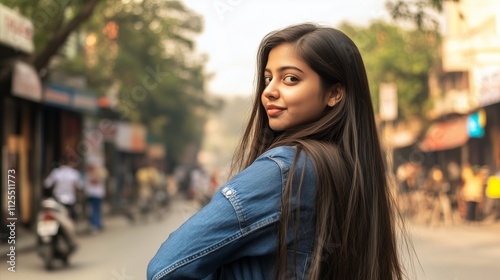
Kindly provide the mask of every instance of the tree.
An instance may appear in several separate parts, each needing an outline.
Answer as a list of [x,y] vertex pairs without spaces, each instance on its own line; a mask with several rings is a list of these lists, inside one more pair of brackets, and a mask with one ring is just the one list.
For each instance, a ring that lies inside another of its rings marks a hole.
[[57,54],[72,32],[73,32],[92,15],[95,8],[101,0],[79,0],[67,1],[61,0],[57,1],[47,0],[34,1],[28,0],[1,0],[5,5],[19,9],[22,14],[32,19],[35,28],[34,33],[35,53],[31,56],[29,60],[38,71],[46,68],[53,56]]
[[204,71],[205,58],[194,55],[194,43],[191,38],[202,30],[201,18],[177,1],[143,0],[144,1],[115,2],[111,5],[101,6],[98,13],[82,27],[80,37],[74,40],[81,40],[82,48],[78,55],[71,56],[59,65],[67,71],[84,74],[88,79],[89,88],[97,92],[104,93],[113,88],[118,94],[115,110],[122,119],[145,124],[148,128],[150,140],[164,144],[166,148],[169,165],[174,166],[181,162],[187,146],[201,147],[204,125],[208,112],[220,105],[217,100],[213,100],[204,93],[205,81],[209,76]]
[[442,12],[443,8],[443,2],[448,1],[458,2],[461,0],[392,0],[386,1],[386,7],[394,20],[400,21],[404,21],[412,23],[420,30],[437,30],[439,25],[437,20],[435,18],[435,12]]
[[101,95],[113,92],[117,94],[117,102],[114,107],[120,119],[145,124],[150,132],[149,138],[166,146],[168,159],[171,167],[180,162],[187,146],[200,147],[203,134],[204,123],[209,111],[219,107],[222,103],[205,95],[204,87],[209,75],[205,73],[203,68],[206,58],[194,56],[194,44],[192,37],[202,31],[202,19],[183,5],[180,1],[149,0],[133,1],[67,0],[1,0],[6,5],[14,8],[33,20],[35,28],[34,40],[35,44],[35,53],[31,60],[38,70],[46,68],[51,60],[51,69],[60,69],[70,74],[86,76],[89,89]]
[[375,108],[379,106],[378,100],[379,84],[385,82],[392,82],[397,85],[398,95],[398,119],[403,121],[422,116],[422,105],[427,101],[428,93],[428,82],[429,72],[433,67],[438,53],[439,37],[437,33],[430,31],[406,30],[382,21],[374,21],[367,27],[356,26],[345,22],[339,26],[357,45],[363,57],[367,71]]

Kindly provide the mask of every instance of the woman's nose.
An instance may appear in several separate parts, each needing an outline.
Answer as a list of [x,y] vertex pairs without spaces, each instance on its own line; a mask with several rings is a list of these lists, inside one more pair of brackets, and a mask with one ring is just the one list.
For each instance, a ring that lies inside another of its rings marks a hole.
[[275,99],[279,98],[279,92],[277,88],[275,86],[272,80],[264,89],[263,94],[265,98],[270,99]]

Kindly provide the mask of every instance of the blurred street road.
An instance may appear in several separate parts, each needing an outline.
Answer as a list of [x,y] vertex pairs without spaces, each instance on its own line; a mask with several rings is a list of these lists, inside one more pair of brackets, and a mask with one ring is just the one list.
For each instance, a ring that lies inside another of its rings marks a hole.
[[414,226],[410,227],[411,234],[413,238],[414,247],[420,262],[421,268],[416,264],[417,279],[442,280],[500,280],[500,223],[486,222],[472,226],[468,226],[463,224],[446,227],[432,227]]
[[171,210],[161,221],[150,219],[145,223],[138,221],[134,224],[129,224],[125,218],[115,217],[105,219],[106,231],[96,234],[79,236],[79,250],[71,257],[69,267],[64,267],[61,263],[56,263],[56,269],[50,272],[45,270],[41,259],[33,249],[28,252],[21,252],[17,254],[15,273],[9,272],[5,256],[0,256],[0,280],[27,280],[32,279],[49,280],[90,280],[140,280],[146,278],[146,268],[149,261],[153,256],[163,241],[167,238],[168,234],[177,228],[181,223],[194,214],[197,209],[193,204],[182,201],[172,201]]
[[[161,221],[150,220],[146,223],[138,222],[132,226],[122,217],[113,217],[106,219],[106,231],[100,234],[80,236],[80,247],[78,252],[72,257],[70,267],[60,267],[48,273],[43,267],[42,261],[34,251],[22,252],[17,254],[15,273],[9,272],[5,256],[0,256],[0,280],[28,279],[55,280],[63,279],[130,280],[145,279],[145,272],[147,264],[165,238],[184,221],[198,209],[193,204],[183,201],[173,201],[170,213]],[[410,233],[421,264],[421,269],[416,262],[417,279],[442,280],[500,280],[500,223],[490,223],[471,227],[463,225],[456,225],[449,227],[434,227],[410,226]]]

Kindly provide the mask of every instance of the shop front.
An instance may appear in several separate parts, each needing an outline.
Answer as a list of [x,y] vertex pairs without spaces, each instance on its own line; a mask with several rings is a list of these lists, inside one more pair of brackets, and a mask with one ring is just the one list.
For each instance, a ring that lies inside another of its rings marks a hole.
[[[6,217],[15,217],[18,226],[32,227],[34,220],[34,206],[36,194],[39,190],[40,182],[39,170],[40,162],[34,159],[40,158],[40,104],[42,97],[42,86],[37,71],[29,64],[25,62],[27,58],[33,51],[33,26],[31,21],[5,6],[0,5],[0,153],[1,168],[0,173],[0,217],[1,221],[0,239],[6,238]],[[14,190],[13,196],[7,196],[8,190]],[[7,174],[15,176],[7,177]]]
[[80,168],[82,168],[87,156],[99,149],[96,142],[91,139],[87,139],[86,134],[92,124],[91,120],[97,111],[97,98],[94,94],[60,85],[54,84],[49,84],[44,91],[44,101],[43,116],[43,130],[44,134],[42,138],[44,156],[43,172],[46,176],[51,170],[59,165],[59,159],[64,158]]
[[114,146],[116,150],[114,162],[116,162],[115,183],[116,181],[115,188],[113,191],[114,205],[118,207],[124,203],[124,199],[129,201],[136,197],[137,191],[137,185],[135,181],[135,173],[140,166],[142,160],[147,156],[147,129],[144,125],[137,123],[132,123],[121,121],[116,121],[115,123],[116,129],[114,141]]
[[463,163],[468,161],[468,148],[467,144],[470,138],[468,131],[467,124],[468,117],[464,115],[454,115],[440,121],[434,122],[426,131],[423,138],[418,144],[418,148],[423,152],[422,157],[423,166],[428,170],[435,165],[440,165],[444,170],[449,162],[455,162],[460,165]]
[[476,147],[480,149],[484,149],[484,158],[478,159],[477,163],[488,166],[491,173],[500,172],[500,66],[496,65],[474,68],[474,80],[476,85],[476,90],[475,94],[478,101],[479,112],[483,113],[482,125],[484,125],[484,137],[477,140]]
[[[39,191],[40,181],[39,170],[40,162],[34,159],[40,158],[40,105],[42,89],[40,80],[34,69],[24,62],[16,61],[12,67],[11,78],[2,84],[2,89],[7,89],[8,94],[3,95],[1,104],[2,156],[2,176],[6,175],[8,170],[12,170],[15,174],[16,196],[16,213],[20,222],[27,226],[31,225],[34,219],[34,203],[36,195]],[[7,180],[2,178],[2,191],[0,195],[2,199],[2,213],[6,213],[8,203],[4,195],[7,194]]]

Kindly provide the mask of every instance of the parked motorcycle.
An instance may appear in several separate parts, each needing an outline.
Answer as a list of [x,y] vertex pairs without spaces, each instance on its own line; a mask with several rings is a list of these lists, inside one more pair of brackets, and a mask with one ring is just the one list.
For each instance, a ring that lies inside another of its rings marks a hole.
[[55,260],[61,260],[65,266],[69,265],[69,257],[75,250],[77,246],[74,224],[65,206],[53,198],[46,198],[41,201],[41,206],[37,218],[37,228],[36,228],[38,243],[38,253],[43,260],[45,268],[49,270],[53,269]]

